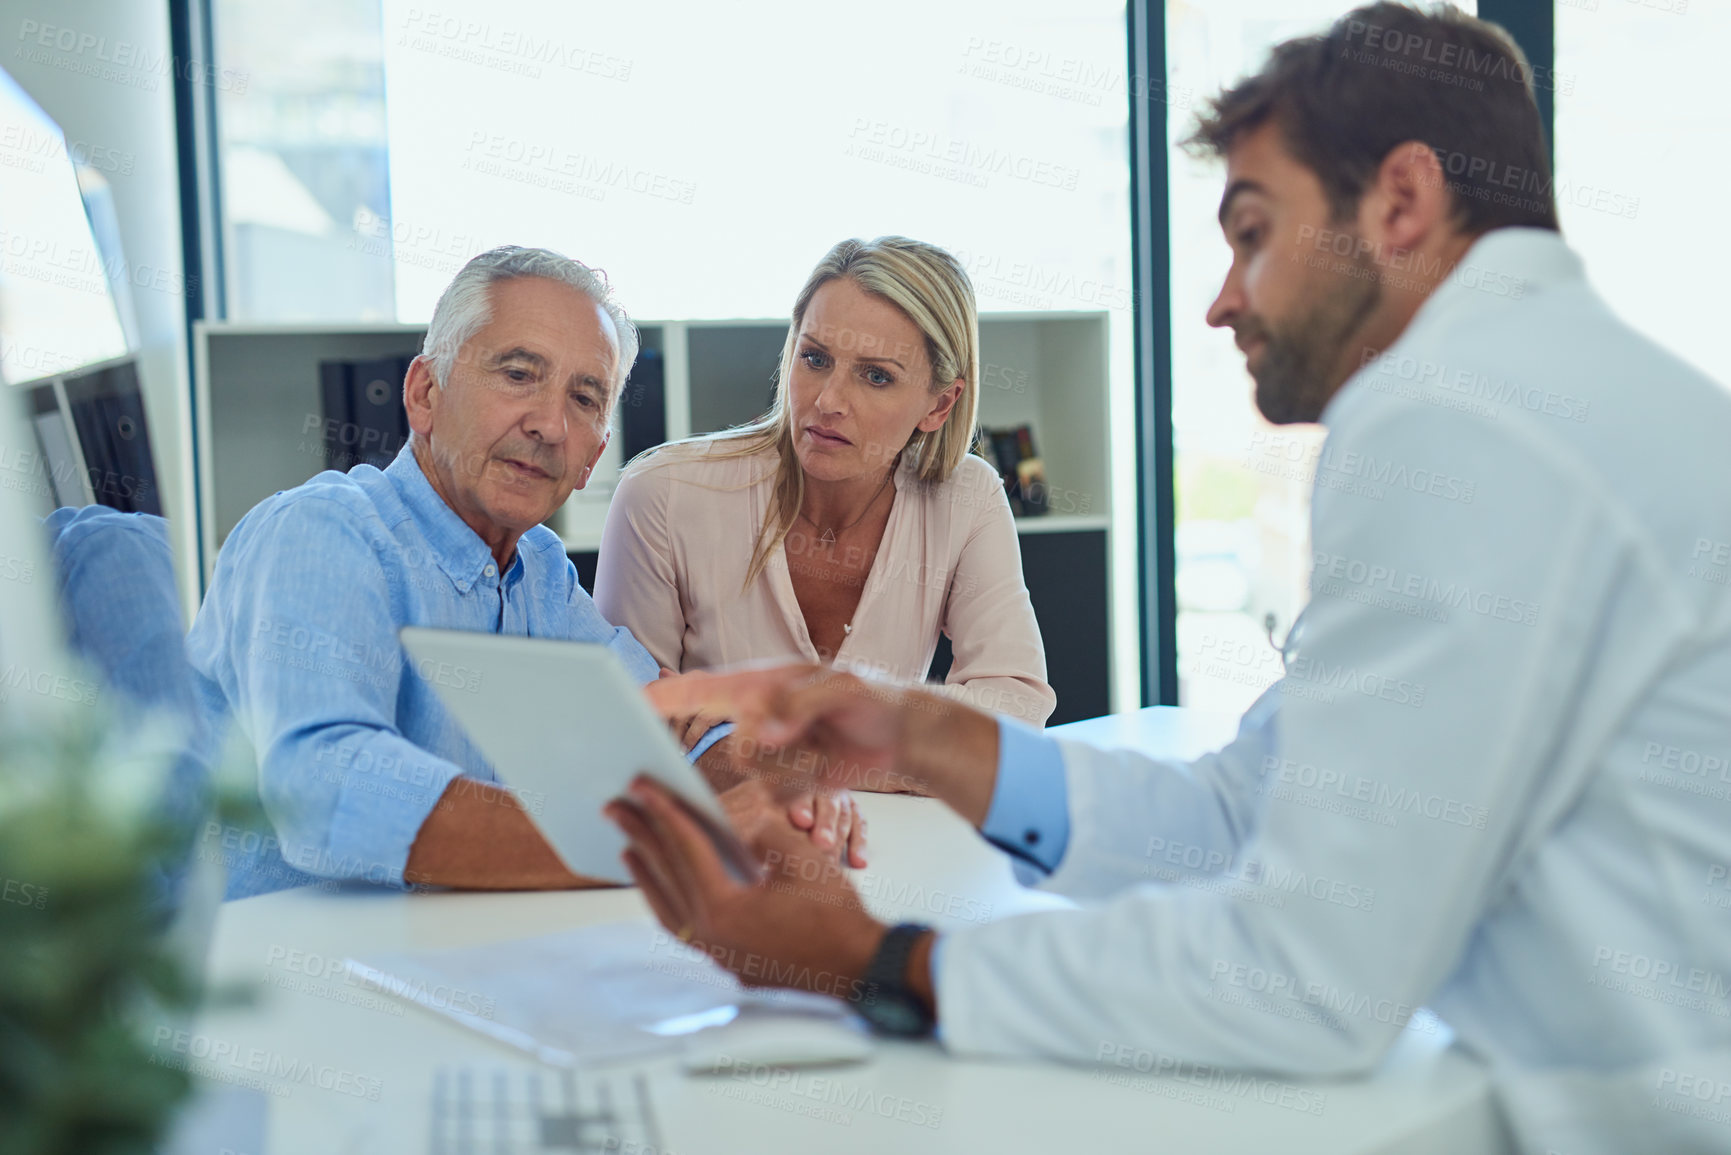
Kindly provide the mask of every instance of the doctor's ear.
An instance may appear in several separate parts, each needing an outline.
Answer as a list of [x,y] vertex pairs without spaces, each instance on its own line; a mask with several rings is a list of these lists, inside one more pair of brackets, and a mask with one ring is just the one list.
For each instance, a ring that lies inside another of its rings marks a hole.
[[1393,249],[1417,249],[1439,231],[1453,229],[1454,196],[1434,148],[1421,141],[1405,141],[1389,151],[1360,199],[1358,227],[1361,234]]

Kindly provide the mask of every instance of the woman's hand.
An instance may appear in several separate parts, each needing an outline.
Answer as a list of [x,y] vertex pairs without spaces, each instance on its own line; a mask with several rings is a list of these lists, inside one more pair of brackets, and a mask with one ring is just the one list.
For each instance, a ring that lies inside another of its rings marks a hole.
[[813,845],[820,851],[834,849],[840,861],[851,868],[860,869],[867,865],[866,848],[866,821],[850,792],[818,790],[805,798],[795,798],[787,807],[788,819],[795,828],[807,831]]
[[719,794],[730,821],[745,842],[760,853],[772,831],[791,829],[805,833],[814,852],[856,869],[867,866],[866,822],[848,792],[818,792],[784,802],[778,801],[770,785],[759,779],[748,779]]

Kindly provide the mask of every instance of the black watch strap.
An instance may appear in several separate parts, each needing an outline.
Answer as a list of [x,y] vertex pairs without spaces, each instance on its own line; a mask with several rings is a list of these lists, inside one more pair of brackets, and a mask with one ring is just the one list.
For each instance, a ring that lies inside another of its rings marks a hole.
[[935,1024],[934,1016],[913,991],[907,981],[908,962],[914,946],[922,936],[932,930],[931,926],[915,923],[901,923],[888,930],[866,968],[855,1002],[855,1009],[875,1028],[887,1034],[916,1037],[930,1034]]

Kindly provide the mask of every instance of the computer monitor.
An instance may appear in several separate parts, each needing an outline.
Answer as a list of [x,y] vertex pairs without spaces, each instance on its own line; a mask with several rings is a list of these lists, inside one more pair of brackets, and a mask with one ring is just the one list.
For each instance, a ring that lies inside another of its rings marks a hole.
[[58,387],[56,381],[49,381],[28,390],[27,411],[36,440],[37,466],[34,475],[37,482],[38,510],[44,517],[55,508],[66,506],[79,507],[90,504],[81,457],[63,399],[63,389]]
[[135,358],[125,357],[64,375],[60,382],[84,467],[83,475],[89,500],[125,512],[162,514],[155,464]]
[[67,647],[67,636],[56,597],[46,532],[40,520],[41,504],[48,491],[41,470],[37,436],[25,407],[30,400],[24,390],[0,388],[0,720],[59,706],[54,692],[76,668]]
[[71,156],[59,128],[12,77],[0,69],[0,136],[22,148],[30,163],[5,167],[0,186],[0,383],[13,384],[53,376],[123,355],[128,349],[109,277],[110,269],[95,238]]
[[35,438],[41,514],[58,507],[100,504],[123,512],[162,513],[156,470],[135,359],[126,357],[32,384],[28,389],[28,411]]

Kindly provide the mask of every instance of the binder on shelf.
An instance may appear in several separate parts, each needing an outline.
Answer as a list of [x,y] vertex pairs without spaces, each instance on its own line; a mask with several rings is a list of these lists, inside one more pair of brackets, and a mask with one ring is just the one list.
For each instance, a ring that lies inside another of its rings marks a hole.
[[325,468],[344,472],[358,464],[367,464],[384,469],[408,440],[409,430],[402,397],[404,380],[413,354],[363,360],[332,360],[319,362],[320,390],[324,419]]
[[625,384],[619,401],[622,460],[628,462],[638,454],[666,442],[665,360],[660,350],[644,348],[639,353]]

